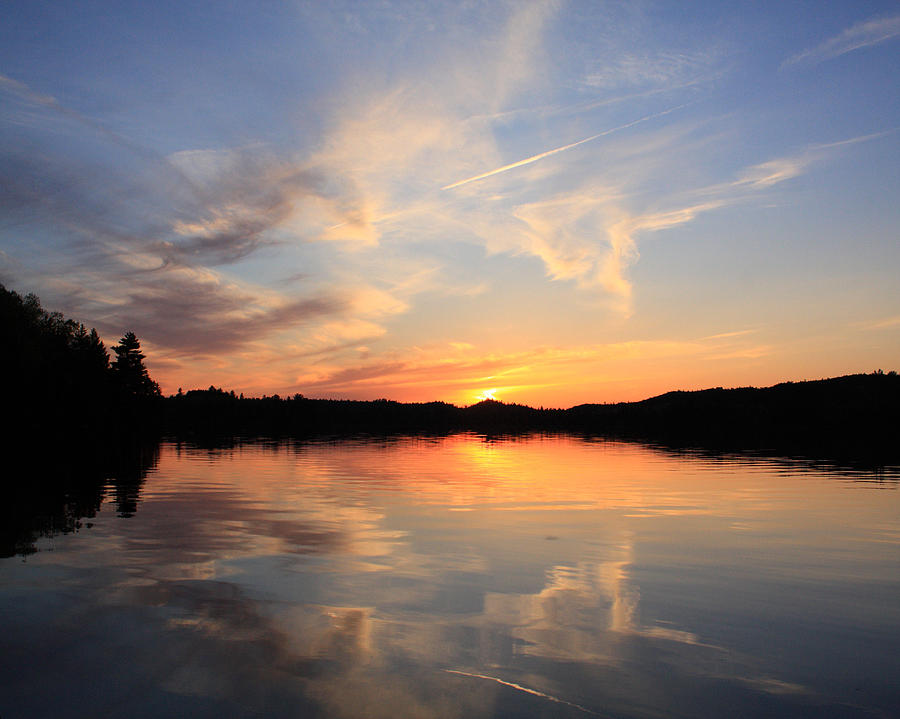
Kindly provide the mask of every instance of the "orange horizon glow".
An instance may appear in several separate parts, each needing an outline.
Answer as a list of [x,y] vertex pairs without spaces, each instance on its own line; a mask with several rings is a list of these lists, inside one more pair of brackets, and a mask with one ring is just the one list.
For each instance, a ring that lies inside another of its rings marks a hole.
[[185,363],[179,360],[156,361],[152,346],[148,351],[147,366],[166,394],[215,386],[251,397],[300,394],[313,399],[373,400],[382,398],[402,402],[442,401],[465,407],[488,399],[534,407],[565,408],[585,403],[608,403],[638,401],[676,390],[688,391],[720,387],[770,386],[784,381],[800,381],[875,371],[876,367],[861,366],[835,353],[811,363],[801,354],[777,353],[759,344],[751,333],[726,333],[688,342],[633,342],[573,348],[545,348],[520,352],[475,354],[470,348],[461,353],[452,348],[445,354],[438,348],[411,361],[373,369],[360,364],[360,371],[351,373],[334,366],[322,365],[298,378],[290,366],[264,361],[225,362],[213,360]]

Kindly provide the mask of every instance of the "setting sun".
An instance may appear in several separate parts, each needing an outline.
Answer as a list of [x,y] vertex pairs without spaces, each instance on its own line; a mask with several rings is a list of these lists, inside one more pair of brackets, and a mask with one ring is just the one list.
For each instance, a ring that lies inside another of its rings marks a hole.
[[495,400],[499,399],[495,395],[498,389],[495,388],[485,390],[476,396],[476,400],[480,402],[486,400]]

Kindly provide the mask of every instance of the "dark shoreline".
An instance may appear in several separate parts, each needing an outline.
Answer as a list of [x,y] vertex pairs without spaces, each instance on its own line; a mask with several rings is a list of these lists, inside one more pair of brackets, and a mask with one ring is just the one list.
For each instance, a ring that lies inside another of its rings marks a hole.
[[161,432],[173,438],[203,441],[220,437],[314,438],[331,436],[448,433],[471,431],[486,435],[555,432],[626,439],[671,446],[704,447],[722,451],[760,451],[775,455],[799,455],[866,456],[882,462],[900,459],[900,377],[892,372],[853,375],[805,382],[785,383],[766,388],[709,389],[689,392],[675,391],[637,402],[609,404],[585,404],[566,409],[547,409],[487,400],[465,408],[443,403],[402,403],[386,400],[364,401],[272,397],[243,398],[219,389],[198,390],[159,400]]
[[530,432],[563,432],[620,437],[664,444],[792,453],[870,456],[886,462],[900,454],[900,376],[894,371],[777,384],[771,387],[673,391],[637,402],[579,405],[566,409],[545,409],[488,400],[463,408],[444,402],[402,403],[385,399],[365,401],[269,396],[249,398],[212,386],[164,398],[147,371],[137,336],[128,331],[113,349],[114,362],[96,331],[58,313],[45,310],[36,295],[21,296],[0,286],[0,321],[8,341],[0,347],[0,391],[3,413],[11,427],[0,439],[0,450],[12,457],[30,452],[37,456],[51,454],[103,464],[132,453],[133,446],[165,436],[204,441],[218,437],[299,437],[474,432],[490,435]]

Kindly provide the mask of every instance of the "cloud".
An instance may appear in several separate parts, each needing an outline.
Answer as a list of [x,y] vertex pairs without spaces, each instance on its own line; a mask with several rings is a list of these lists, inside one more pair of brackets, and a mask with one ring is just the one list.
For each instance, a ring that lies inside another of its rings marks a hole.
[[[8,76],[0,74],[0,92],[5,92],[16,97],[22,104],[37,106],[78,124],[114,143],[140,155],[146,158],[157,160],[161,158],[156,153],[133,142],[111,130],[103,124],[59,102],[57,98],[35,90],[26,84]],[[31,116],[31,121],[38,121],[37,116]]]
[[[109,338],[123,331],[115,318],[125,318],[142,339],[147,338],[152,360],[149,369],[165,371],[164,391],[173,391],[177,387],[207,387],[211,378],[218,384],[253,394],[297,392],[295,378],[302,367],[369,356],[368,350],[360,351],[360,343],[369,343],[385,334],[384,320],[408,309],[407,305],[389,293],[374,287],[347,286],[322,289],[297,296],[286,296],[263,287],[230,282],[210,270],[203,271],[211,275],[205,285],[197,278],[188,278],[183,288],[169,275],[152,282],[142,281],[124,298],[117,296],[106,309],[106,319],[99,324]],[[168,326],[173,317],[183,324],[175,330]]]
[[[639,259],[638,241],[641,234],[661,231],[693,221],[698,215],[747,201],[757,194],[805,173],[810,165],[824,158],[831,149],[882,135],[874,135],[822,145],[814,145],[804,151],[759,163],[738,171],[734,180],[680,191],[656,200],[657,205],[668,202],[669,208],[640,207],[640,189],[659,169],[683,142],[677,133],[658,131],[627,150],[628,144],[603,150],[605,164],[599,168],[595,162],[601,148],[593,148],[565,165],[535,168],[536,161],[590,142],[596,135],[444,186],[451,190],[516,168],[522,176],[497,184],[498,193],[477,204],[473,193],[464,193],[450,210],[460,213],[459,223],[478,237],[490,253],[526,254],[539,258],[551,279],[574,281],[581,289],[602,291],[611,301],[611,306],[626,316],[631,312],[632,287],[627,270]],[[666,114],[679,108],[671,108],[635,122]],[[578,172],[580,164],[592,167],[588,175]],[[528,195],[536,195],[542,199],[527,201]],[[609,177],[609,185],[598,182]],[[571,187],[560,190],[567,182]]]
[[168,272],[141,278],[114,309],[116,321],[106,320],[101,324],[108,332],[116,324],[121,327],[124,319],[154,345],[198,357],[211,356],[232,352],[277,330],[302,327],[323,319],[346,314],[348,303],[339,294],[294,298],[253,295],[234,284],[224,283],[210,272],[179,268]]
[[[61,119],[49,128],[34,122],[5,135],[0,151],[3,160],[1,205],[8,220],[21,224],[52,224],[67,235],[95,245],[111,239],[137,250],[156,252],[164,262],[213,265],[235,263],[261,248],[277,242],[276,231],[288,225],[304,239],[337,238],[373,243],[372,233],[366,231],[366,207],[353,187],[352,178],[326,175],[306,161],[259,144],[225,150],[188,150],[162,157],[16,81],[0,75],[0,90]],[[68,136],[77,136],[78,143],[68,142]],[[336,224],[346,229],[335,233]]]
[[110,243],[135,252],[155,252],[162,263],[231,263],[249,254],[266,241],[265,233],[285,217],[289,182],[265,184],[259,172],[247,174],[247,181],[260,180],[260,184],[242,186],[220,180],[219,187],[202,187],[188,178],[176,165],[164,160],[148,162],[128,151],[121,153],[102,141],[92,159],[85,159],[76,147],[59,147],[53,137],[34,137],[31,146],[20,147],[10,142],[0,147],[3,169],[0,175],[4,189],[0,202],[8,222],[24,227],[52,228],[59,237],[57,244],[71,243],[103,253]]
[[880,330],[900,326],[900,315],[870,321],[859,324],[860,329],[867,330]]
[[[80,140],[88,144],[98,141],[111,145],[120,153],[140,159],[152,172],[166,175],[168,184],[181,196],[193,194],[196,190],[185,176],[168,163],[167,159],[154,150],[133,141],[103,124],[60,102],[55,97],[35,90],[26,84],[0,73],[0,93],[5,92],[18,100],[20,105],[31,110],[14,115],[11,102],[6,112],[12,115],[12,125],[20,125],[27,131],[41,130],[45,132],[42,144],[46,143],[48,137],[81,134]],[[26,138],[10,136],[16,141],[9,144],[23,154],[21,143]],[[32,152],[43,149],[40,144],[35,147],[27,138],[23,146]]]
[[888,136],[899,131],[900,127],[895,127],[887,130],[868,134],[831,142],[815,144],[809,148],[813,151],[830,150],[830,149],[848,146],[873,140]]
[[0,74],[0,90],[13,94],[28,102],[54,108],[62,108],[54,97],[34,91],[26,84],[2,74]]
[[774,185],[796,177],[804,173],[812,158],[808,155],[780,158],[755,165],[747,169],[734,184],[734,186],[746,185],[753,189],[765,189]]
[[583,287],[599,287],[626,300],[630,297],[631,288],[624,276],[625,268],[638,258],[637,248],[630,234],[623,226],[622,213],[614,202],[615,194],[601,187],[591,191],[586,188],[582,193],[565,195],[549,200],[522,205],[515,209],[515,216],[524,222],[527,228],[524,235],[526,242],[521,248],[540,258],[546,266],[548,274],[555,279],[572,279]]
[[707,336],[702,338],[702,340],[706,340],[723,339],[748,335],[757,332],[757,329],[746,329],[744,330],[739,330],[720,333]]
[[[495,185],[499,192],[475,206],[471,192],[462,197],[466,227],[480,238],[489,252],[531,255],[540,259],[551,279],[573,281],[584,290],[600,290],[609,298],[611,307],[627,317],[631,311],[632,285],[627,271],[639,258],[639,239],[642,234],[656,232],[689,223],[701,214],[748,202],[778,185],[799,177],[840,148],[882,137],[893,131],[875,133],[829,143],[814,144],[800,151],[754,164],[735,172],[734,179],[670,193],[658,193],[653,208],[638,200],[649,179],[675,162],[677,153],[685,153],[679,133],[667,130],[642,137],[640,145],[620,144],[614,147],[585,149],[584,158],[573,156],[567,164],[538,168],[535,161],[588,143],[594,136],[444,186],[450,190],[516,169],[521,176]],[[540,196],[540,200],[525,201],[530,194]],[[581,166],[592,169],[588,174],[579,171]],[[597,157],[602,153],[604,163],[598,166]],[[667,114],[677,107],[656,114]]]
[[799,53],[789,58],[782,63],[781,68],[797,65],[814,65],[840,56],[850,52],[879,44],[900,36],[900,14],[892,17],[872,19],[855,24],[838,35],[830,38],[817,46]]
[[626,190],[605,188],[564,194],[553,200],[518,207],[514,213],[529,226],[530,244],[522,248],[542,258],[551,277],[559,279],[575,279],[582,288],[599,287],[620,300],[617,306],[625,314],[629,313],[632,288],[626,272],[639,258],[638,238],[641,233],[656,232],[692,222],[698,215],[747,201],[753,195],[804,174],[810,165],[824,158],[830,149],[884,136],[879,133],[825,145],[817,145],[797,154],[774,159],[748,167],[738,173],[736,179],[687,191],[669,199],[681,205],[658,211],[636,210]]
[[[148,269],[129,267],[108,257],[103,268],[72,269],[63,277],[46,280],[44,285],[50,297],[57,299],[73,317],[84,318],[97,327],[108,341],[116,340],[126,330],[134,330],[140,338],[153,345],[163,358],[179,355],[201,358],[238,351],[275,332],[311,328],[343,321],[360,313],[359,297],[348,289],[308,291],[304,294],[287,295],[230,279],[211,269],[170,266]],[[129,253],[122,257],[133,263],[137,257]],[[45,304],[55,306],[56,302],[45,300]]]
[[534,85],[537,73],[541,73],[547,59],[543,46],[543,35],[548,21],[557,11],[561,3],[555,0],[545,0],[540,2],[525,2],[514,5],[515,9],[511,14],[501,38],[500,49],[494,66],[491,81],[486,86],[493,88],[493,111],[501,109],[516,92],[526,85]]
[[741,192],[748,190],[752,192],[767,190],[776,185],[804,175],[812,166],[825,160],[837,150],[888,136],[896,132],[897,127],[890,130],[862,135],[831,142],[812,144],[797,152],[750,166],[739,172],[735,180],[702,188],[697,191],[698,196],[718,197],[723,204],[729,204],[747,199]]
[[[720,208],[732,201],[721,198],[695,200],[688,205],[659,212],[641,212],[629,208],[633,203],[627,193],[614,188],[585,186],[576,191],[562,193],[553,198],[517,206],[512,213],[523,225],[493,233],[503,238],[488,241],[488,249],[526,253],[537,257],[544,263],[548,276],[554,279],[575,281],[582,289],[603,291],[612,301],[612,307],[626,316],[631,312],[632,285],[628,277],[628,270],[640,257],[637,240],[641,233],[657,232],[690,222],[699,214]],[[486,236],[492,230],[484,228],[483,232]]]
[[652,87],[665,89],[675,85],[682,87],[686,84],[699,82],[698,77],[708,76],[710,68],[717,60],[718,53],[710,52],[665,50],[663,51],[650,51],[641,54],[632,52],[619,53],[596,63],[595,68],[583,77],[582,82],[585,86],[595,89],[606,90],[623,87]]
[[[328,321],[344,320],[353,315],[373,316],[355,299],[365,287],[336,286],[318,287],[316,281],[301,282],[287,294],[234,281],[203,263],[234,261],[256,249],[262,240],[265,221],[240,212],[203,232],[192,226],[187,245],[157,238],[164,222],[149,209],[141,224],[132,217],[130,227],[102,207],[119,195],[113,178],[83,172],[70,182],[61,177],[54,191],[36,198],[38,207],[33,210],[12,198],[17,213],[40,214],[43,222],[49,218],[70,237],[65,251],[34,247],[33,252],[47,252],[47,258],[39,267],[25,268],[19,262],[16,283],[26,283],[43,294],[46,306],[53,306],[98,327],[108,339],[117,338],[126,329],[132,329],[160,350],[206,356],[234,351],[272,332]],[[58,176],[49,171],[39,174],[44,186]],[[28,173],[18,175],[19,186],[27,185]],[[5,165],[9,170],[22,169],[23,165]]]
[[[316,204],[329,205],[329,199],[323,187],[325,180],[312,171],[289,160],[275,159],[264,147],[223,151],[194,151],[172,155],[172,162],[181,167],[203,188],[205,202],[183,219],[176,219],[167,238],[157,243],[157,251],[175,261],[191,261],[195,258],[201,262],[221,264],[234,262],[245,257],[261,247],[277,243],[274,232],[298,216],[309,216],[308,210]],[[320,226],[344,216],[337,212],[319,221]],[[312,239],[310,232],[305,239]]]
[[41,292],[45,303],[95,326],[109,339],[118,338],[124,329],[133,329],[152,346],[160,364],[179,365],[178,356],[204,357],[238,351],[272,333],[303,328],[315,337],[305,346],[333,343],[336,338],[377,336],[383,332],[376,319],[407,309],[405,304],[357,278],[310,276],[281,292],[236,280],[213,267],[238,264],[263,248],[276,248],[289,239],[279,233],[290,225],[294,268],[305,265],[300,245],[322,238],[325,226],[339,222],[358,225],[359,207],[350,184],[326,176],[291,155],[279,157],[265,146],[179,152],[162,159],[151,152],[135,152],[132,144],[111,133],[94,133],[94,125],[74,113],[61,113],[57,102],[5,77],[4,85],[38,108],[63,115],[63,129],[80,140],[75,144],[41,127],[26,127],[21,137],[9,132],[0,140],[0,201],[6,233],[40,238],[38,242],[16,244],[4,257],[5,275],[15,269],[17,276],[5,280]]

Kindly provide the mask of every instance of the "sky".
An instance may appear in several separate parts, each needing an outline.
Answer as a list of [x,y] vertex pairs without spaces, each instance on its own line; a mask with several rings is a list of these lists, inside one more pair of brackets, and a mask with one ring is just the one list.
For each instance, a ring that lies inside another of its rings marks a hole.
[[0,283],[98,330],[109,345],[131,329],[141,339],[150,372],[166,393],[213,385],[245,394],[472,403],[487,397],[545,407],[640,399],[671,390],[770,384],[900,367],[900,2],[855,0],[828,2],[341,2],[10,2],[0,25]]

